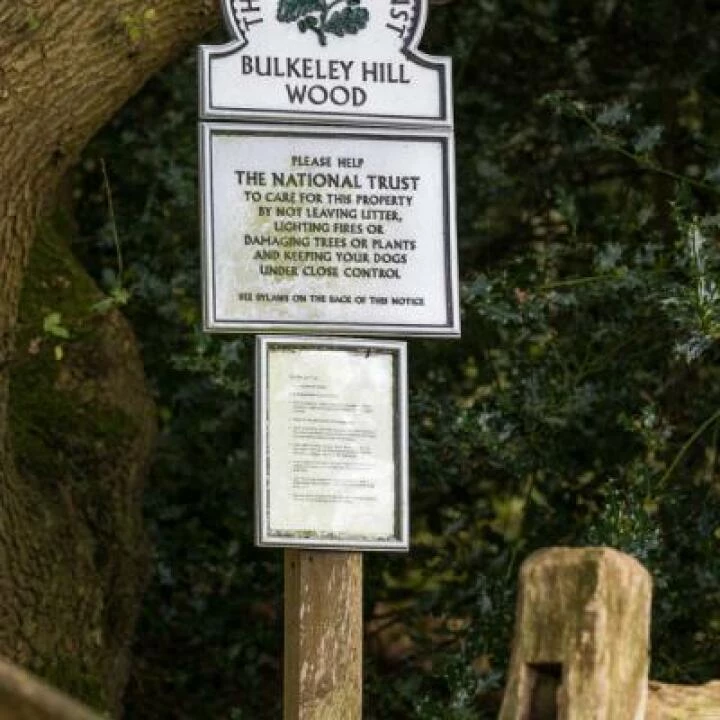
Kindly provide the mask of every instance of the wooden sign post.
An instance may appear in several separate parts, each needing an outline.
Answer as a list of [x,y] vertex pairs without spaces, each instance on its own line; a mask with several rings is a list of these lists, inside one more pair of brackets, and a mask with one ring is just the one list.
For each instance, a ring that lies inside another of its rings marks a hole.
[[409,542],[407,390],[405,342],[330,338],[337,335],[459,337],[460,322],[455,229],[454,157],[450,60],[423,55],[418,49],[427,13],[427,0],[221,0],[232,40],[224,46],[200,46],[200,172],[204,327],[209,332],[301,333],[293,336],[265,335],[257,339],[257,441],[256,544],[285,549],[285,669],[284,714],[286,720],[360,720],[362,687],[362,551],[408,551]]
[[298,547],[285,550],[285,613],[284,720],[361,720],[362,696],[362,549],[406,550],[409,542],[406,356],[405,343],[273,336],[260,336],[257,346],[256,371],[258,447],[257,508],[257,543],[263,546]]
[[285,550],[284,720],[362,720],[362,553],[356,552]]

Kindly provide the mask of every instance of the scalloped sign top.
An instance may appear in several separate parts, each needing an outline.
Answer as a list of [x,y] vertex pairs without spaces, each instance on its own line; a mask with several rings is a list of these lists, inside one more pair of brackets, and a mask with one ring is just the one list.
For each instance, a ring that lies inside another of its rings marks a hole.
[[428,0],[222,0],[226,23],[233,38],[227,45],[200,47],[200,114],[203,119],[241,119],[354,124],[431,125],[452,126],[449,59],[426,56],[417,49],[425,23]]

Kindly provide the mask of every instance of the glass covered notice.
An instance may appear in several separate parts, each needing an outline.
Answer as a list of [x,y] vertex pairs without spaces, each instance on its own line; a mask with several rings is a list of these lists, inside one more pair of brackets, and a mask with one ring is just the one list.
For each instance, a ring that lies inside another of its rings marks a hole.
[[406,356],[404,343],[352,340],[262,336],[258,338],[257,387],[258,434],[257,541],[259,545],[332,548],[406,550],[408,546],[408,497]]

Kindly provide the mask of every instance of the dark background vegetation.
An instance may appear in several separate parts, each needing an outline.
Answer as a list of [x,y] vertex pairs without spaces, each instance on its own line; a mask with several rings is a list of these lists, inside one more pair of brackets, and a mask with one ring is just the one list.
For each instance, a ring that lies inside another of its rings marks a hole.
[[[454,59],[463,340],[411,341],[412,552],[406,557],[366,555],[366,717],[371,720],[493,717],[509,653],[517,569],[529,552],[546,545],[610,545],[638,557],[655,575],[652,676],[671,682],[698,682],[720,676],[720,483],[716,464],[720,423],[718,244],[720,177],[720,3],[694,0],[457,0],[432,9],[423,48]],[[153,576],[147,590],[127,708],[127,718],[221,718],[255,720],[279,717],[281,654],[281,553],[253,548],[252,337],[204,335],[200,327],[196,144],[196,72],[193,54],[151,81],[86,151],[74,188],[80,230],[74,249],[135,326],[160,410],[161,436],[146,493],[146,515],[154,545]]]

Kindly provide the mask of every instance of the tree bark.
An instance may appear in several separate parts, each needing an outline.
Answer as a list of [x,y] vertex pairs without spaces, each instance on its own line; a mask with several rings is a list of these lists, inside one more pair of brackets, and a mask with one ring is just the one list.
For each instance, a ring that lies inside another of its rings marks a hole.
[[[129,645],[142,584],[143,553],[140,490],[153,432],[153,415],[133,335],[117,312],[94,317],[81,307],[63,358],[58,361],[58,344],[42,333],[42,319],[55,305],[82,297],[88,303],[94,292],[70,257],[59,233],[46,232],[33,280],[25,275],[40,217],[53,205],[60,182],[90,138],[143,83],[148,77],[217,22],[220,10],[212,0],[86,0],[0,0],[0,653],[39,672],[69,690],[117,715],[128,669]],[[23,285],[27,306],[18,325],[18,311]],[[28,395],[34,387],[45,393],[33,403]],[[43,402],[54,410],[45,414]]]

